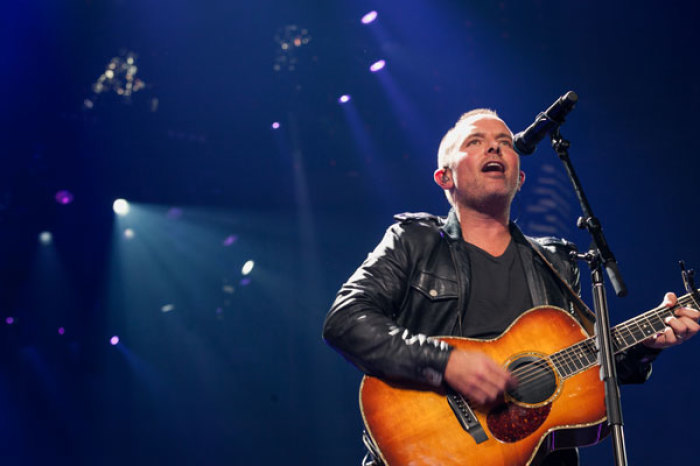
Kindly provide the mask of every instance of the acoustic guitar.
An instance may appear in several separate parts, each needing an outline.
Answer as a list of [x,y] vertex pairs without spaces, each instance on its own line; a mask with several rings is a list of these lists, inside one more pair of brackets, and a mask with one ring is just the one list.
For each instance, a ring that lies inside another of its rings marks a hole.
[[[478,340],[456,337],[436,337],[459,349],[483,352],[512,372],[518,378],[518,386],[505,394],[503,401],[488,407],[475,407],[459,394],[443,389],[420,387],[364,376],[360,390],[360,407],[366,429],[383,461],[389,465],[509,465],[536,464],[549,452],[557,449],[596,444],[607,434],[604,386],[599,376],[597,343],[569,313],[554,307],[536,307],[524,313],[499,337],[489,340]],[[674,309],[660,306],[611,329],[611,337],[616,354],[665,329],[664,319],[673,315]],[[677,307],[693,305],[693,300],[690,293],[678,299]]]

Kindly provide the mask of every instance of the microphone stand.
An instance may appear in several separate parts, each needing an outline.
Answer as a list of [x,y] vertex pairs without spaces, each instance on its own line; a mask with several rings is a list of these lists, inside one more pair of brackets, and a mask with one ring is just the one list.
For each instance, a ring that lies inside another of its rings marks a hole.
[[617,295],[621,297],[627,295],[627,290],[618,268],[617,263],[605,239],[600,222],[594,215],[568,155],[569,142],[563,138],[558,126],[550,133],[553,148],[564,165],[582,209],[583,215],[578,219],[577,226],[582,229],[587,229],[592,238],[592,248],[587,254],[576,254],[576,258],[585,260],[591,269],[592,289],[594,307],[597,318],[595,328],[597,345],[599,350],[600,376],[604,384],[608,423],[612,436],[615,464],[619,466],[627,465],[620,394],[610,333],[610,322],[602,270],[604,267]]

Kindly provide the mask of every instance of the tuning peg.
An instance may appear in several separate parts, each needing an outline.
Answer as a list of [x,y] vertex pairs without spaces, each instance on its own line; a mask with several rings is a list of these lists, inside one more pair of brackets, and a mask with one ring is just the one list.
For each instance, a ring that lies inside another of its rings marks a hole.
[[686,291],[689,295],[695,304],[696,308],[700,308],[700,293],[699,293],[694,280],[694,276],[695,272],[694,269],[686,269],[684,261],[680,259],[679,264],[681,271],[682,277]]

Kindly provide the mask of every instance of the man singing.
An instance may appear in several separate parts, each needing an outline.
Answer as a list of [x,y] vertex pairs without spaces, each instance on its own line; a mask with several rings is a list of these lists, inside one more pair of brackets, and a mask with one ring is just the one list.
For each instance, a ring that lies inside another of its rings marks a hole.
[[[512,132],[494,111],[479,108],[465,114],[443,138],[438,151],[438,168],[434,173],[434,180],[444,191],[452,207],[446,219],[427,214],[401,214],[372,253],[341,288],[325,320],[323,334],[325,341],[365,373],[385,380],[406,382],[452,389],[479,407],[494,402],[519,383],[515,376],[484,353],[455,348],[430,336],[449,335],[489,340],[499,336],[524,312],[533,307],[545,305],[564,309],[580,321],[576,296],[580,291],[578,267],[569,254],[574,248],[571,243],[553,238],[527,238],[510,219],[511,203],[526,179],[514,148]],[[652,362],[661,349],[677,344],[693,336],[700,328],[697,323],[700,313],[690,308],[681,307],[676,312],[676,317],[668,321],[666,330],[616,356],[618,379],[624,383],[642,383],[650,376]],[[548,465],[578,465],[578,452],[574,449],[551,452],[544,461]],[[376,452],[365,457],[365,464],[382,464]],[[677,304],[675,295],[667,293],[663,304],[670,306]]]

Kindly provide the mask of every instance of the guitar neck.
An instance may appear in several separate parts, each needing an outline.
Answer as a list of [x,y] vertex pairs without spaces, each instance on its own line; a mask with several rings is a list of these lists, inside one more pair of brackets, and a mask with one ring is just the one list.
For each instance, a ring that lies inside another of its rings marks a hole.
[[[611,328],[611,338],[615,355],[662,331],[666,328],[665,319],[674,315],[674,310],[679,307],[695,305],[691,294],[686,294],[678,299],[677,305],[671,308],[660,306]],[[550,358],[562,378],[567,378],[598,364],[598,352],[594,336],[551,355]]]

